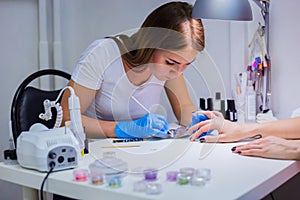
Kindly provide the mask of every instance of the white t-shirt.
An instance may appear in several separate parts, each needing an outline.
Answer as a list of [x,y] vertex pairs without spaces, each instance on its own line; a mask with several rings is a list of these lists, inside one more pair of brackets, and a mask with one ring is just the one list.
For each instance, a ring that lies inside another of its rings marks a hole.
[[294,110],[293,111],[291,115],[291,118],[299,117],[300,115],[300,107],[298,108],[297,108]]
[[117,45],[113,39],[100,39],[93,42],[83,53],[80,58],[72,75],[72,80],[78,84],[94,90],[99,90],[93,103],[88,109],[85,114],[91,117],[104,120],[111,121],[130,120],[142,117],[147,113],[131,96],[134,96],[143,106],[152,111],[153,108],[159,104],[165,81],[158,80],[155,76],[151,76],[147,82],[139,86],[135,86],[129,81],[125,72],[119,49]]

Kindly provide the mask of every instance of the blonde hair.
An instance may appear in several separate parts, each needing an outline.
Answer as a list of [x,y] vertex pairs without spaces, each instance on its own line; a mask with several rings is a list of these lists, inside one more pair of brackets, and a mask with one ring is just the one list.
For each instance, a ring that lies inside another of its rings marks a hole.
[[[125,61],[130,68],[139,71],[139,67],[147,63],[148,63],[156,49],[175,50],[179,50],[189,46],[200,52],[204,49],[205,45],[204,28],[201,19],[195,19],[191,17],[192,11],[192,7],[190,4],[183,2],[170,2],[159,7],[152,12],[146,19],[139,30],[131,36],[121,35],[112,38],[117,42],[121,52],[123,60]],[[140,71],[144,69],[141,67]]]

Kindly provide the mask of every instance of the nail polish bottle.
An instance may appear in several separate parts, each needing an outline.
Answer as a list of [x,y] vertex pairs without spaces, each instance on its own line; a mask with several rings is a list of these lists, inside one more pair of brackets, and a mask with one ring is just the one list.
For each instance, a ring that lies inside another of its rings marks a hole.
[[206,110],[206,103],[204,98],[200,98],[200,102],[199,106],[201,110]]
[[220,112],[222,113],[224,117],[226,116],[225,105],[225,100],[221,100],[221,108]]
[[213,106],[213,99],[211,98],[207,98],[207,109],[205,110],[212,111],[213,111],[214,107]]
[[227,102],[226,118],[227,119],[234,122],[237,121],[237,112],[235,107],[235,103],[233,99],[228,99]]

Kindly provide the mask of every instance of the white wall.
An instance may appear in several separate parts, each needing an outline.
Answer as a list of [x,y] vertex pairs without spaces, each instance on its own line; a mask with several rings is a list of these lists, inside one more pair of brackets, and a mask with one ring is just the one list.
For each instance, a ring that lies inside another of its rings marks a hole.
[[293,109],[300,106],[300,69],[299,62],[300,26],[299,22],[300,14],[298,9],[300,6],[300,2],[296,0],[291,0],[287,2],[278,0],[273,0],[273,3],[271,7],[270,36],[270,49],[272,57],[272,92],[273,106],[275,113],[281,118],[285,118],[289,117]]
[[[168,0],[158,0],[154,1],[142,0],[132,0],[128,1],[120,0],[101,1],[97,0],[75,0],[65,1],[55,0],[51,1],[47,0],[0,0],[0,7],[0,64],[2,71],[0,75],[1,84],[0,125],[2,134],[0,134],[0,147],[1,151],[7,148],[8,134],[9,130],[8,125],[10,113],[10,107],[14,92],[22,80],[31,73],[39,68],[52,67],[62,69],[68,72],[72,72],[77,59],[83,50],[95,39],[114,34],[139,27],[147,14],[155,8]],[[298,88],[300,71],[298,64],[298,49],[300,30],[297,19],[300,19],[300,14],[297,10],[300,6],[300,2],[296,0],[284,1],[272,0],[271,4],[270,29],[270,50],[272,58],[272,109],[278,118],[285,118],[289,116],[294,108],[300,106],[300,93]],[[251,22],[234,22],[207,20],[203,20],[206,31],[206,46],[207,54],[200,62],[199,67],[209,67],[218,70],[223,79],[217,82],[223,82],[227,97],[231,97],[232,74],[245,70],[246,60],[245,48],[257,26],[259,20],[261,20],[259,9],[252,3],[255,21]],[[203,88],[205,82],[199,82],[193,75],[192,69],[186,73],[192,86],[196,91],[194,102],[198,104],[198,98],[200,94],[206,97],[210,95],[210,91]],[[45,5],[47,19],[40,21],[46,28],[46,35],[44,34],[42,39],[47,39],[50,43],[42,46],[39,42],[39,21],[40,17],[39,6]],[[20,193],[5,191],[12,186],[0,181],[0,193],[6,195],[3,199],[19,199]],[[59,15],[59,28],[54,30],[62,31],[54,37],[52,24]],[[39,50],[45,50],[49,52],[42,52],[43,58],[39,57]],[[58,39],[57,49],[53,44],[54,39]],[[12,190],[18,190],[15,185]],[[193,4],[194,0],[187,1]],[[4,157],[1,153],[1,161]]]
[[[0,25],[1,29],[0,34],[0,65],[1,69],[0,78],[1,82],[0,87],[1,102],[0,109],[0,124],[1,130],[0,139],[1,161],[3,157],[3,150],[8,147],[8,126],[10,115],[10,106],[15,91],[21,81],[30,73],[36,70],[37,62],[38,64],[37,51],[37,2],[33,0],[26,0],[28,1],[18,0],[13,1],[7,0],[2,0],[0,3]],[[17,185],[8,184],[1,181],[0,186],[1,199],[20,199],[21,196],[20,189]]]

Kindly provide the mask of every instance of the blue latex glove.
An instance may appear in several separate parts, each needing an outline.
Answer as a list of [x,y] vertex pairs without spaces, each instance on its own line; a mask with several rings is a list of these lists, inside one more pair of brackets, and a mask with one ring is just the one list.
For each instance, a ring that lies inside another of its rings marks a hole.
[[164,116],[156,114],[150,113],[148,113],[143,117],[136,120],[130,121],[122,121],[118,122],[115,129],[115,133],[118,138],[140,138],[157,137],[166,138],[169,129],[169,125],[167,120]]
[[[192,115],[192,121],[189,125],[188,127],[190,127],[196,124],[209,119],[205,114],[197,112],[193,112]],[[207,132],[203,132],[198,138],[205,136],[214,130],[210,130]],[[193,131],[195,132],[198,130]]]
[[199,113],[196,112],[192,113],[192,121],[189,126],[189,127],[201,122],[209,119],[207,116],[202,113]]

